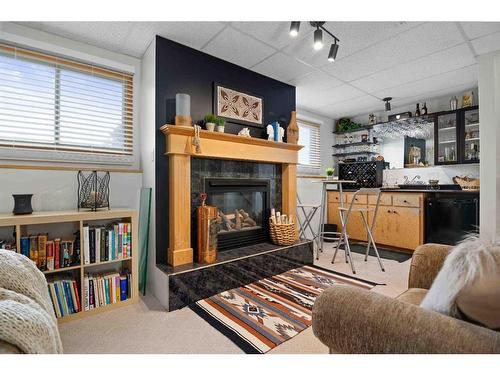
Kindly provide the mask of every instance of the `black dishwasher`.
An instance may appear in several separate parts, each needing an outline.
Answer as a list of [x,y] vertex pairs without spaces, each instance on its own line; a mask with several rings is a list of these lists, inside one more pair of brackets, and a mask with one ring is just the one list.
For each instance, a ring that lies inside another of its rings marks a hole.
[[434,193],[427,198],[426,207],[426,242],[439,243],[453,245],[460,241],[468,234],[478,232],[479,224],[479,193]]

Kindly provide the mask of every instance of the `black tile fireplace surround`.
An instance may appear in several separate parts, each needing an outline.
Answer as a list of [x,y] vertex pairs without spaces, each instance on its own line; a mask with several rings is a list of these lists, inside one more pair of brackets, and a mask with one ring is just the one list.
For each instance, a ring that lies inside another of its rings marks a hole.
[[[249,201],[250,193],[259,192],[255,197],[262,206],[262,214],[261,218],[253,212],[253,219],[263,224],[259,230],[243,231],[233,231],[220,234],[218,250],[222,251],[247,245],[268,242],[267,223],[270,208],[274,208],[279,211],[281,210],[281,164],[276,164],[216,159],[192,158],[191,163],[191,243],[196,254],[197,242],[197,225],[196,210],[200,203],[200,193],[204,192],[208,193],[208,205],[215,201],[211,199],[220,199],[215,193],[223,191],[234,193],[229,196],[229,202],[233,204],[231,211],[236,208],[249,211],[248,207],[238,207],[234,206],[233,198],[240,192],[247,190],[244,201]],[[212,181],[214,186],[209,186]]]

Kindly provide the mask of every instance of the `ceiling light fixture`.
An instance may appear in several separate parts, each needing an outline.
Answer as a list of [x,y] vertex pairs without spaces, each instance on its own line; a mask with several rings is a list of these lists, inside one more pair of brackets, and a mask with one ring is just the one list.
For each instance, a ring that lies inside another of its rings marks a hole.
[[392,97],[387,97],[382,100],[385,102],[385,109],[386,111],[390,111],[391,110],[391,106],[390,102],[392,99]]
[[298,21],[292,21],[291,24],[289,34],[290,32],[290,36],[294,37],[298,36],[300,26],[300,22]]
[[331,45],[328,57],[328,61],[333,62],[335,61],[337,54],[339,46],[338,45],[336,41],[335,42],[335,43]]
[[314,49],[317,50],[321,50],[323,47],[322,35],[322,31],[318,26],[317,28],[314,32]]
[[[315,50],[320,50],[324,47],[323,36],[323,31],[332,38],[334,42],[331,45],[328,56],[328,61],[332,62],[336,60],[337,55],[339,47],[340,40],[334,35],[324,27],[325,21],[310,21],[309,24],[315,29],[313,35],[313,39],[314,43],[313,46]],[[298,35],[300,26],[300,21],[292,21],[290,27],[290,36],[295,37]]]

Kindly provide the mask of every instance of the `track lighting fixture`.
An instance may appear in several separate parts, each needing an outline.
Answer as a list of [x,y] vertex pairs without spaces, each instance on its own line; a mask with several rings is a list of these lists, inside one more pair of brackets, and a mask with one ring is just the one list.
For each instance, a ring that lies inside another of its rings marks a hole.
[[298,21],[293,21],[291,22],[290,31],[290,36],[294,37],[298,36],[300,26],[300,22]]
[[322,30],[317,27],[317,28],[314,32],[314,48],[315,50],[319,50],[323,48],[322,34]]
[[[315,28],[313,35],[313,39],[314,43],[313,46],[315,50],[320,50],[324,47],[323,36],[323,32],[329,35],[334,41],[330,48],[328,56],[328,61],[332,62],[336,60],[337,54],[339,47],[338,41],[341,41],[337,37],[327,30],[324,26],[325,22],[323,21],[310,21],[309,24]],[[299,31],[300,25],[300,21],[292,21],[290,27],[290,36],[295,37],[297,36]]]
[[382,100],[385,102],[385,109],[386,111],[390,111],[391,110],[391,106],[390,102],[392,99],[392,97],[387,97]]
[[338,45],[335,40],[335,43],[331,45],[328,57],[328,61],[333,62],[335,61],[337,54],[339,45],[338,47]]

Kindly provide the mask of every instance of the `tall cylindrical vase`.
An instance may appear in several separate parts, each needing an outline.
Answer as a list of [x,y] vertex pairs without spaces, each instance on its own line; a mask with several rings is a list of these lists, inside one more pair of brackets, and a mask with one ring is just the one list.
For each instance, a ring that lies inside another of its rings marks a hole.
[[192,119],[190,113],[190,95],[181,93],[176,94],[176,108],[175,125],[182,126],[192,126]]

